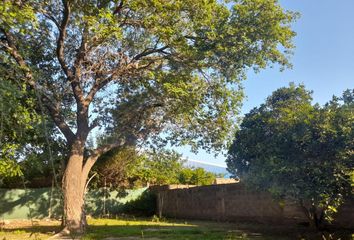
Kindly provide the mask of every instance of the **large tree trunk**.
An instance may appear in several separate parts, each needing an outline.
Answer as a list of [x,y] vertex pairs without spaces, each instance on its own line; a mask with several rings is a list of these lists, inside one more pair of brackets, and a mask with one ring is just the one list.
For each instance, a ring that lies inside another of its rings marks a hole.
[[84,145],[81,143],[74,143],[71,150],[70,155],[63,178],[64,209],[64,225],[65,227],[63,231],[68,234],[80,234],[84,232],[86,225],[86,218],[84,210],[84,194],[87,175],[83,174],[84,152]]

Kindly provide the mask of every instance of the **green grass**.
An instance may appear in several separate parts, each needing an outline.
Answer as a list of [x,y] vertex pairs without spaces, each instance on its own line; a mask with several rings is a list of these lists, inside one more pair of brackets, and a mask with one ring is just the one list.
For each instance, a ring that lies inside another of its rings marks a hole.
[[53,233],[52,232],[48,232],[42,231],[41,230],[37,228],[32,228],[34,229],[26,229],[18,230],[20,229],[14,230],[4,230],[0,231],[0,240],[12,240],[25,239],[38,240],[42,240],[47,239],[53,235]]
[[0,240],[13,240],[18,239],[25,240],[29,239],[34,240],[42,240],[47,239],[53,235],[60,230],[60,222],[56,221],[32,220],[34,221],[26,220],[12,220],[5,225],[1,224],[0,227]]
[[[268,224],[240,223],[223,223],[203,221],[167,221],[157,222],[150,219],[124,219],[89,219],[89,226],[86,234],[81,238],[84,240],[92,240],[109,238],[114,239],[131,240],[138,239],[157,240],[161,239],[166,240],[234,240],[238,239],[253,240],[279,240],[302,239],[323,239],[320,233],[309,230],[309,228],[294,226],[280,226]],[[60,230],[60,222],[49,222],[41,221],[35,226],[25,223],[18,222],[0,231],[0,240],[31,239],[37,240],[41,239],[43,240],[48,238]],[[353,232],[348,231],[346,232],[341,231],[336,233],[330,238],[325,239],[338,239],[345,240],[350,239],[354,240]]]
[[[104,239],[110,237],[122,238],[125,237],[136,237],[128,239],[147,239],[196,240],[232,240],[236,239],[255,240],[279,240],[302,239],[322,239],[321,233],[311,231],[307,228],[302,227],[269,225],[249,223],[222,223],[203,221],[193,221],[183,222],[179,221],[157,222],[146,220],[123,220],[101,219],[90,219],[87,234],[84,236],[83,240]],[[340,232],[341,239],[352,239],[350,232]],[[332,238],[339,239],[338,232]]]
[[220,228],[215,224],[212,227],[204,225],[203,226],[195,223],[187,224],[189,223],[166,223],[168,222],[159,223],[148,221],[126,221],[104,220],[92,220],[87,233],[84,237],[85,240],[102,239],[110,237],[128,237],[161,239],[190,239],[196,240],[201,239],[205,240],[236,239],[254,239],[243,232],[228,232],[228,230]]

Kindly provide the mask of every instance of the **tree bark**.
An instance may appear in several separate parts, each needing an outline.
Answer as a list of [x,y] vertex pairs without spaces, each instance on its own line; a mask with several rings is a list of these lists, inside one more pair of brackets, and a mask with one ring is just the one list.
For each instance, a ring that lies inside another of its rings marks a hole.
[[83,174],[84,150],[84,144],[77,141],[72,146],[69,158],[63,178],[64,209],[64,228],[63,232],[69,234],[80,234],[85,231],[86,223],[86,218],[84,208],[84,191],[86,183],[87,177]]
[[72,145],[68,162],[65,169],[62,184],[64,199],[64,215],[63,224],[64,228],[62,233],[67,235],[76,234],[80,234],[84,232],[87,224],[84,206],[84,199],[88,182],[88,176],[91,169],[97,160],[99,156],[115,147],[122,146],[124,142],[119,140],[115,143],[102,146],[96,149],[85,161],[84,158],[84,148],[87,135],[84,131],[81,138],[77,138]]

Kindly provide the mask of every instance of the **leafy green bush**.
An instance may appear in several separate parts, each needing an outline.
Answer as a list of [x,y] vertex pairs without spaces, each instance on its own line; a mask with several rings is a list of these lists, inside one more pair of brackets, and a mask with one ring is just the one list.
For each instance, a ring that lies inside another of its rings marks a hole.
[[254,108],[245,116],[239,130],[235,135],[235,139],[229,150],[227,159],[228,171],[235,177],[239,177],[248,184],[258,189],[270,191],[274,196],[281,198],[289,198],[297,200],[304,210],[309,219],[318,228],[322,228],[323,223],[333,221],[337,210],[347,196],[351,194],[352,188],[351,174],[354,168],[353,154],[354,142],[354,132],[352,127],[354,123],[353,113],[354,105],[354,89],[345,91],[341,97],[335,97],[322,107],[318,104],[312,105],[311,91],[306,90],[303,85],[290,84],[290,86],[278,89],[259,107]]
[[123,207],[122,211],[123,213],[135,215],[140,216],[152,216],[155,214],[156,210],[156,194],[148,190],[146,190],[136,199],[127,202]]

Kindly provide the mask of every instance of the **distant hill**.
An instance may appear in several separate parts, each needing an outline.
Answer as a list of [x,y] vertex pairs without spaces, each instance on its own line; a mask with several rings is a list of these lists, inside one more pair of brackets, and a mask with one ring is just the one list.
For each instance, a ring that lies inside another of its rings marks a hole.
[[205,162],[196,160],[192,160],[188,159],[185,164],[185,166],[193,168],[197,168],[199,167],[204,169],[207,171],[218,174],[225,174],[226,179],[227,178],[231,175],[227,172],[226,167],[225,167],[221,165]]

